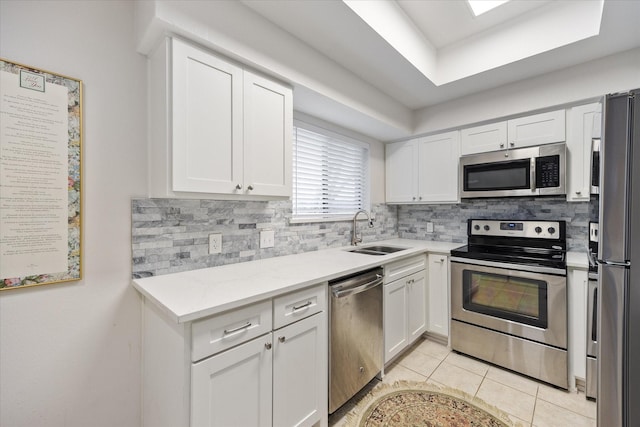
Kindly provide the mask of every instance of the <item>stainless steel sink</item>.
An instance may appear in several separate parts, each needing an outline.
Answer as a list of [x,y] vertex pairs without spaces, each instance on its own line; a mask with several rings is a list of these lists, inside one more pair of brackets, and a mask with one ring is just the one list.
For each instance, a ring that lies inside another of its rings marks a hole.
[[403,247],[384,246],[376,245],[371,245],[373,246],[368,246],[356,248],[348,251],[349,252],[362,254],[375,255],[380,256],[389,254],[408,249],[409,248]]

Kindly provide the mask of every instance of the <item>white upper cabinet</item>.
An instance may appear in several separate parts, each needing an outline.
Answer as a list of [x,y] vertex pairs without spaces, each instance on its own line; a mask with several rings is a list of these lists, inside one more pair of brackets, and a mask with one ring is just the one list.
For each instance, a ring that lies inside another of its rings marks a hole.
[[150,77],[150,91],[151,137],[149,155],[150,197],[203,197],[242,198],[246,196],[291,196],[292,92],[290,88],[256,75],[226,60],[177,39],[167,39],[163,45],[149,57]]
[[503,121],[485,125],[468,128],[461,130],[461,155],[471,154],[492,151],[500,150],[507,147],[507,122]]
[[184,192],[225,193],[243,181],[242,170],[243,129],[242,114],[243,110],[242,95],[243,70],[205,52],[174,39],[172,43],[172,100],[170,118],[172,125],[172,179],[172,191]]
[[419,163],[418,167],[419,185],[419,200],[423,202],[459,202],[458,191],[459,139],[459,131],[445,133],[422,138],[417,141],[419,148]]
[[418,145],[413,141],[386,144],[386,159],[385,163],[386,173],[386,203],[395,203],[412,202],[417,200],[418,188],[418,173],[417,169],[418,165],[417,159]]
[[465,155],[484,152],[518,148],[560,142],[565,141],[565,110],[557,110],[518,118],[465,129],[461,129],[461,154]]
[[424,137],[402,142],[387,144],[386,149],[386,203],[454,203],[459,201],[458,192],[459,136],[458,130],[441,134]]
[[244,76],[244,180],[245,190],[250,194],[256,194],[276,196],[291,196],[292,168],[292,141],[293,123],[292,94],[291,90],[277,83],[245,71]]
[[567,110],[567,154],[568,158],[567,193],[567,201],[589,201],[591,189],[592,157],[592,140],[600,137],[601,103],[592,103],[573,107]]

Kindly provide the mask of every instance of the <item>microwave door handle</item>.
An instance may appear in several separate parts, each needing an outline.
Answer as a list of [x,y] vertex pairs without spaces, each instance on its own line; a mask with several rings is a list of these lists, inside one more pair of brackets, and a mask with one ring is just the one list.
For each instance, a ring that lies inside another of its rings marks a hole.
[[536,191],[536,160],[533,156],[530,160],[530,186],[532,193]]

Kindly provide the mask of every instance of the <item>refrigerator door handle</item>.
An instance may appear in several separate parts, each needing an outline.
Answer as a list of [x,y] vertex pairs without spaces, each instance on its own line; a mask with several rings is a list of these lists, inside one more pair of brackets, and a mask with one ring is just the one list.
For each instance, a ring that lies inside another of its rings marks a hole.
[[605,260],[599,259],[597,260],[598,264],[603,265],[621,267],[628,267],[632,266],[630,261],[619,261]]

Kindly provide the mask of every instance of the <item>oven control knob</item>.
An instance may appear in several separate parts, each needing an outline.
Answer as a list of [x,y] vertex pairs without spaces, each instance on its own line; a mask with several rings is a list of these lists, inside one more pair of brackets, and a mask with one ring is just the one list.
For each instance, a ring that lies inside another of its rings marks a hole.
[[547,231],[548,231],[549,234],[553,235],[556,231],[554,227],[549,227]]
[[485,231],[489,231],[490,230],[490,226],[488,225],[484,225],[484,229]]
[[480,226],[476,224],[474,227],[474,229],[477,230],[475,231],[480,230]]
[[538,226],[536,228],[535,226],[535,231],[538,235],[539,234],[542,232],[542,228]]

